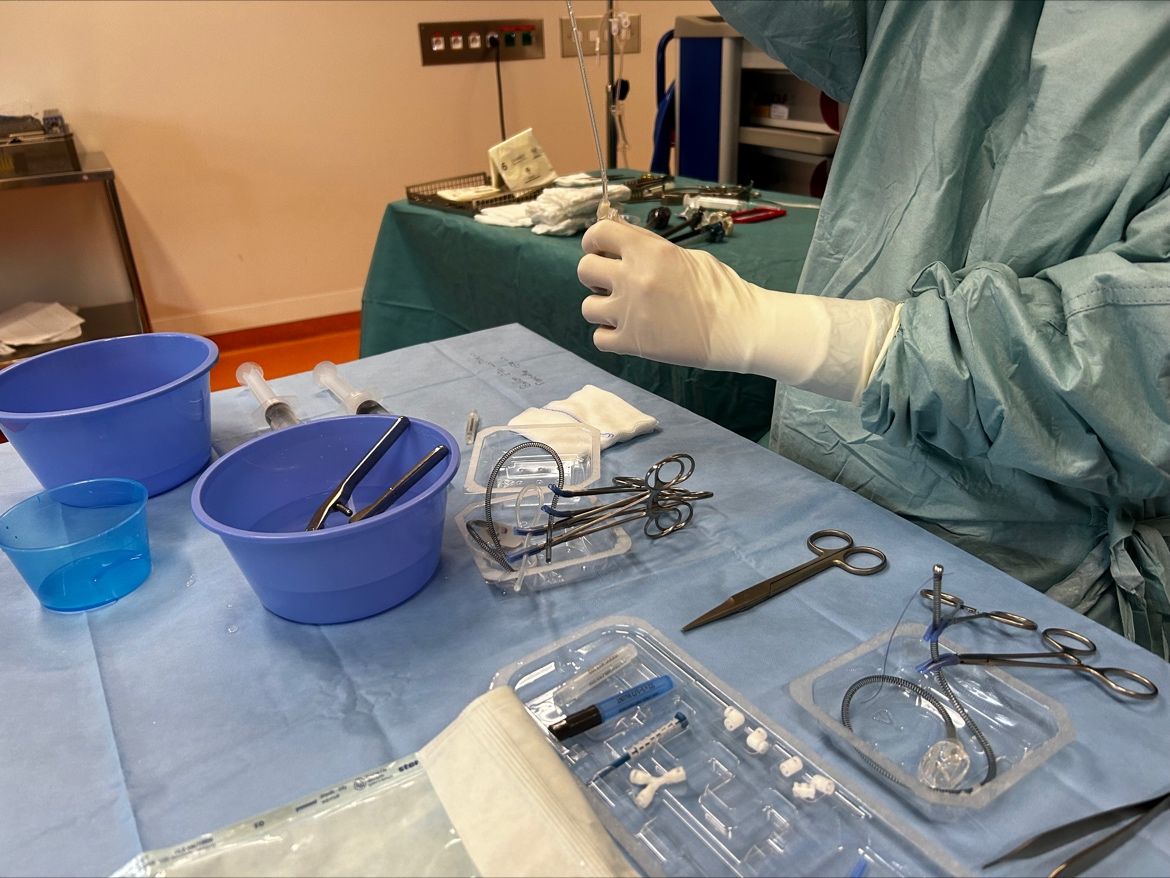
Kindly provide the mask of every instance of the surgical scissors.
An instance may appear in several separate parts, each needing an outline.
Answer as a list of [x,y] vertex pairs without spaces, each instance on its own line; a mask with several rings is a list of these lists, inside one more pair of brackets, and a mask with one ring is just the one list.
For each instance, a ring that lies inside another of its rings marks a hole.
[[[1089,638],[1070,629],[1053,627],[1041,632],[1043,642],[1049,647],[1049,651],[1033,653],[951,653],[943,654],[920,665],[919,670],[924,673],[930,673],[940,668],[960,664],[1073,670],[1087,674],[1115,694],[1140,700],[1148,700],[1157,696],[1159,689],[1150,679],[1133,670],[1117,667],[1098,667],[1085,664],[1081,657],[1096,654],[1097,648]],[[1136,683],[1140,688],[1129,688],[1114,678]]]
[[[806,546],[817,556],[808,562],[760,582],[729,597],[721,604],[685,625],[681,630],[686,632],[734,614],[740,613],[790,589],[830,567],[838,567],[853,575],[866,576],[880,572],[887,567],[887,559],[883,552],[873,547],[854,545],[853,538],[846,532],[834,529],[824,529],[813,533],[806,539]],[[878,563],[869,566],[857,566],[850,561],[858,555],[876,558]],[[821,545],[826,538],[842,540],[844,545],[834,547]]]

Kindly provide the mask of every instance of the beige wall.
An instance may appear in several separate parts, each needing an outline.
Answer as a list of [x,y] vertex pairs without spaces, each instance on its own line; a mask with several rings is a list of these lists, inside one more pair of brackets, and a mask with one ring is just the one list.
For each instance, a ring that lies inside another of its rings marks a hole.
[[[385,203],[402,198],[407,184],[486,168],[485,151],[498,137],[496,85],[492,64],[422,67],[417,40],[418,21],[500,17],[544,19],[546,58],[502,65],[508,132],[531,127],[562,174],[596,166],[574,59],[560,57],[557,28],[566,7],[560,0],[376,2],[0,2],[0,107],[27,101],[34,110],[58,106],[86,149],[105,151],[116,173],[154,328],[210,333],[356,310]],[[653,119],[654,46],[678,14],[715,14],[708,0],[618,2],[618,9],[642,14],[642,50],[625,61],[632,88],[626,111],[632,165],[648,166]],[[18,256],[47,263],[60,284],[74,282],[78,288],[56,290],[59,301],[89,295],[82,288],[109,283],[110,262],[83,255],[88,248],[59,247],[35,198],[25,193],[20,204],[39,240],[39,256],[23,241]],[[0,252],[0,295],[24,295],[34,282],[9,252]],[[588,67],[599,113],[606,65]],[[17,241],[12,213],[0,209],[0,240]],[[576,0],[576,14],[601,14],[604,0]],[[72,212],[91,217],[95,205],[86,201]]]

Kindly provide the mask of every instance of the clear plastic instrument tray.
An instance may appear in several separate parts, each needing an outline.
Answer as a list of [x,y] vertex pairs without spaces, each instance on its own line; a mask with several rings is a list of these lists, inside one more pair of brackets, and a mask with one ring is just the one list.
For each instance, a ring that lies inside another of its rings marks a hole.
[[[789,734],[716,679],[646,623],[636,619],[611,616],[497,672],[491,687],[511,685],[542,728],[575,711],[654,677],[669,674],[675,687],[669,692],[562,743],[548,737],[574,775],[586,785],[594,805],[610,832],[638,866],[650,875],[857,875],[874,876],[957,873],[961,868],[928,841],[890,823],[876,808],[861,800]],[[560,704],[554,688],[629,644],[638,654],[613,675],[567,704]],[[591,777],[635,742],[669,721],[678,711],[686,715],[689,725],[590,785]],[[629,779],[634,767],[658,776],[678,766],[685,768],[686,782],[661,787],[645,810],[634,802],[640,787]],[[811,802],[795,794],[794,784],[811,784],[818,775],[821,788]],[[759,729],[765,732],[767,747],[758,753],[747,745],[748,732]],[[725,710],[730,707],[743,714],[744,723],[732,731],[724,726]],[[791,757],[799,758],[801,767],[784,777],[779,766],[792,768]]]
[[[930,657],[929,644],[923,640],[925,625],[907,622],[874,638],[789,684],[792,697],[812,715],[838,745],[871,773],[894,786],[931,817],[953,818],[985,806],[1033,772],[1076,737],[1064,706],[999,668],[962,665],[947,667],[944,672],[949,685],[990,744],[995,756],[997,776],[981,786],[988,766],[982,748],[960,716],[955,713],[934,675],[920,673],[916,668]],[[842,698],[855,681],[873,674],[887,674],[917,683],[946,705],[960,740],[970,757],[970,769],[956,792],[932,788],[919,780],[919,764],[927,750],[945,736],[944,725],[935,708],[913,693],[890,683],[868,685],[853,696],[850,709],[851,731],[841,723]],[[963,651],[945,636],[939,640],[943,651]]]
[[[585,487],[597,481],[601,471],[600,432],[595,428],[581,424],[536,424],[492,427],[480,431],[473,446],[464,485],[465,491],[470,494],[482,494],[487,490],[493,471],[503,456],[513,448],[526,442],[539,442],[556,450],[561,459],[564,471],[564,489],[576,489]],[[545,485],[558,482],[558,470],[552,458],[540,448],[532,447],[521,450],[507,459],[496,477],[493,494],[516,492],[528,485]]]
[[[504,570],[471,536],[468,529],[469,521],[487,539],[487,526],[483,499],[478,499],[456,514],[456,524],[484,581],[506,595],[545,589],[597,576],[631,549],[631,538],[621,526],[612,527],[554,546],[551,561],[547,561],[543,550],[511,565],[514,571]],[[492,520],[505,550],[538,546],[544,544],[541,536],[517,536],[512,532],[516,525],[546,524],[548,518],[538,507],[551,499],[551,492],[534,489],[505,495],[492,501]],[[557,508],[572,509],[574,502],[562,499]]]

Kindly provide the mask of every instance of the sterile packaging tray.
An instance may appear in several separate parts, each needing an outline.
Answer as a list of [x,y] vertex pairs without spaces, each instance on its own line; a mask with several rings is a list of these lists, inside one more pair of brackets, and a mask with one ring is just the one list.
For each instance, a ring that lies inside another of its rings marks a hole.
[[[610,528],[553,546],[551,562],[540,552],[510,565],[515,569],[507,571],[471,536],[468,525],[476,526],[481,537],[487,539],[485,498],[491,483],[491,518],[507,551],[540,544],[541,536],[515,537],[512,528],[544,526],[549,518],[540,508],[554,499],[550,487],[562,475],[565,490],[585,489],[601,478],[600,432],[594,427],[575,423],[553,423],[489,427],[479,432],[472,448],[463,489],[474,500],[456,515],[457,526],[484,581],[504,596],[545,589],[597,576],[611,565],[614,558],[631,550],[631,539],[623,527]],[[592,498],[558,498],[557,509],[566,510],[599,502]],[[560,472],[549,453],[532,442],[556,449],[562,464]],[[527,443],[530,447],[512,450]]]
[[[913,693],[890,683],[872,684],[854,694],[850,708],[852,731],[843,725],[841,715],[842,700],[849,687],[867,675],[886,674],[916,682],[944,703],[949,701],[933,675],[920,673],[917,667],[930,656],[924,625],[906,621],[790,683],[791,696],[817,720],[837,746],[869,772],[890,785],[931,818],[953,819],[984,807],[1025,778],[1076,737],[1064,706],[1001,669],[960,665],[945,668],[947,682],[990,743],[996,758],[996,777],[963,793],[931,788],[918,780],[918,765],[927,749],[944,737],[943,724],[935,708]],[[956,725],[958,737],[971,758],[965,786],[983,780],[987,765],[982,748],[948,702],[948,713]],[[938,641],[945,651],[962,651],[944,636]]]
[[[512,686],[536,722],[543,728],[572,712],[660,675],[669,675],[675,686],[668,692],[562,743],[548,737],[572,772],[585,785],[598,814],[621,847],[647,875],[859,875],[873,876],[958,873],[961,867],[929,841],[894,826],[879,810],[843,786],[813,753],[640,619],[610,616],[498,671],[491,686]],[[632,645],[638,654],[616,673],[567,704],[560,704],[553,691],[559,684]],[[686,715],[689,724],[592,784],[594,774],[622,754],[624,750],[679,713]],[[640,788],[629,779],[634,767],[658,776],[678,766],[685,768],[686,781],[660,787],[645,810],[633,800]],[[760,753],[747,745],[747,734],[760,729],[766,733],[767,747]],[[799,797],[793,785],[814,783],[821,784],[812,802]],[[733,731],[724,726],[726,709],[737,709],[746,721]]]
[[[547,561],[543,552],[536,553],[512,565],[515,571],[508,571],[492,560],[470,535],[467,522],[482,522],[484,518],[484,504],[481,498],[455,514],[456,524],[484,581],[497,589],[501,595],[511,595],[550,588],[598,576],[631,549],[631,539],[622,527],[608,528],[554,547],[551,561]],[[518,523],[528,524],[545,518],[536,505],[541,500],[547,500],[551,495],[546,491],[542,494],[507,494],[492,503],[493,523],[509,528]],[[542,538],[530,536],[505,540],[505,547],[524,547],[541,545]]]
[[412,203],[468,216],[472,216],[486,207],[520,203],[534,199],[547,187],[543,185],[529,189],[467,201],[455,201],[444,198],[436,194],[441,190],[456,189],[491,185],[490,177],[484,172],[477,172],[406,186],[406,198]]

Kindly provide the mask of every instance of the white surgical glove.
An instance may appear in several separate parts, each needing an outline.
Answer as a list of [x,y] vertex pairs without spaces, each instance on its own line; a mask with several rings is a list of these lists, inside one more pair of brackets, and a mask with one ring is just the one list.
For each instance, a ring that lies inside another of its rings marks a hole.
[[701,368],[763,375],[789,385],[843,400],[858,400],[896,329],[899,306],[885,299],[851,300],[770,291],[749,283],[706,251],[681,247],[642,227],[602,220],[586,231],[577,275],[594,293],[582,302],[582,314],[588,322],[599,325],[593,337],[597,349]]

